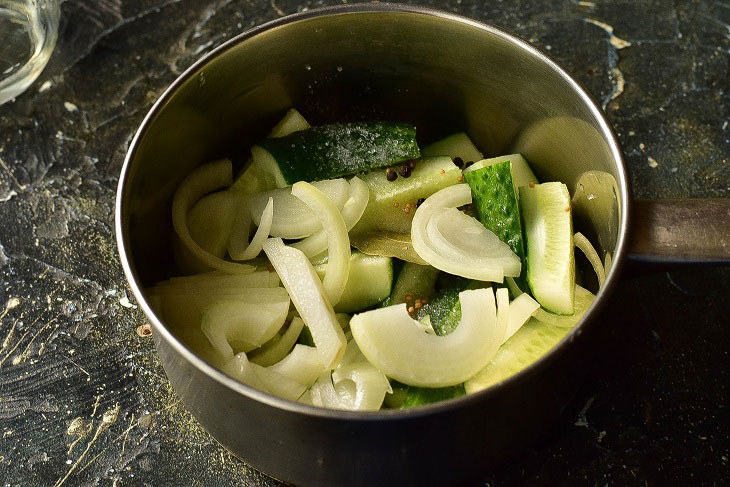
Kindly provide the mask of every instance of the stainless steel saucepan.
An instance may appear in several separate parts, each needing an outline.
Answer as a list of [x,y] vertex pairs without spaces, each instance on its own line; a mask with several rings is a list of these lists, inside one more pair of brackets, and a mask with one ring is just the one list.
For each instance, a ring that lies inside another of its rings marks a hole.
[[[153,325],[156,347],[169,379],[188,408],[213,437],[246,462],[278,479],[306,485],[441,485],[475,477],[525,445],[554,420],[575,391],[599,329],[598,316],[627,261],[727,263],[730,259],[730,200],[632,201],[628,175],[617,139],[593,99],[560,67],[533,46],[496,28],[461,17],[424,8],[383,4],[369,4],[320,9],[280,19],[238,35],[194,64],[167,89],[144,120],[131,145],[120,177],[116,211],[116,230],[122,263],[133,293]],[[480,393],[413,410],[389,410],[373,413],[324,410],[276,398],[235,381],[198,358],[150,308],[144,288],[173,274],[170,201],[178,184],[196,165],[223,156],[243,157],[289,107],[297,107],[313,123],[360,119],[390,119],[414,122],[422,142],[465,129],[484,153],[495,155],[520,151],[530,162],[540,180],[563,180],[572,192],[576,227],[598,244],[600,255],[611,254],[612,266],[594,304],[571,333],[545,357],[512,378]]]

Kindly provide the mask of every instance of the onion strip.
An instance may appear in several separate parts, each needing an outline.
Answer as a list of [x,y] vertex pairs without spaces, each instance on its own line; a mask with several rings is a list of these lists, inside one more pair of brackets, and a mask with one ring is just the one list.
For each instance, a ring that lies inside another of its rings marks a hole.
[[328,251],[328,260],[325,277],[322,281],[324,291],[331,305],[336,306],[340,299],[347,283],[349,272],[351,252],[348,231],[343,217],[336,205],[321,191],[309,183],[303,182],[296,182],[292,188],[292,195],[300,199],[313,211],[319,215],[322,226],[327,235]]
[[267,368],[288,377],[308,387],[312,385],[317,379],[321,372],[325,370],[318,351],[313,347],[297,344],[289,354],[280,361]]
[[502,340],[502,344],[514,335],[533,315],[540,307],[539,303],[533,299],[530,295],[523,293],[514,299],[509,305],[508,326],[505,334]]
[[252,350],[259,347],[271,339],[281,328],[285,321],[289,307],[289,297],[279,302],[270,304],[261,304],[253,303],[242,300],[220,300],[209,305],[201,312],[201,329],[212,345],[224,357],[231,358],[234,353],[234,347],[245,352]]
[[[364,213],[368,203],[370,194],[368,186],[359,178],[354,177],[349,181],[350,189],[350,196],[341,211],[348,232],[358,223]],[[318,255],[327,250],[328,240],[326,231],[322,229],[298,242],[291,244],[291,246],[300,250],[310,259]]]
[[263,211],[257,231],[251,241],[243,250],[239,252],[240,248],[231,248],[230,244],[231,240],[229,238],[229,253],[234,260],[249,260],[254,258],[260,254],[262,250],[264,241],[268,238],[272,223],[273,215],[273,198],[270,197],[266,206]]
[[354,315],[350,324],[354,339],[362,352],[371,364],[388,376],[405,384],[424,387],[442,387],[458,384],[470,378],[490,362],[497,351],[500,343],[497,331],[495,298],[492,288],[462,291],[459,295],[462,313],[459,325],[449,335],[439,336],[424,333],[423,328],[408,315],[405,303]]
[[195,203],[206,194],[231,184],[232,180],[232,161],[224,159],[206,164],[197,168],[188,175],[182,182],[175,193],[172,206],[172,214],[173,226],[181,242],[187,250],[207,266],[231,273],[251,273],[257,270],[255,266],[236,263],[226,261],[202,249],[193,239],[187,226],[187,217],[188,213]]
[[[274,212],[270,232],[272,236],[290,239],[295,239],[307,237],[322,229],[322,225],[318,214],[292,194],[292,187],[269,191],[250,195],[247,200],[251,218],[255,224],[260,225],[260,217],[270,197],[274,199]],[[350,186],[345,179],[339,178],[338,179],[324,180],[310,183],[326,195],[334,204],[338,210],[342,209],[350,197]]]
[[497,309],[496,320],[497,318],[496,330],[495,334],[501,344],[505,342],[505,337],[509,324],[509,293],[507,288],[498,288],[495,293]]
[[575,326],[585,313],[595,298],[593,294],[579,285],[575,285],[575,294],[574,307],[575,311],[573,315],[558,315],[547,311],[541,308],[535,311],[534,318],[543,323],[554,326],[568,328]]
[[307,257],[300,251],[285,245],[280,238],[269,238],[264,242],[263,249],[276,270],[294,305],[305,323],[308,327],[325,366],[329,368],[334,367],[344,351],[346,344],[344,333],[331,305],[324,294],[323,285]]
[[251,217],[247,203],[247,199],[245,195],[241,193],[232,191],[238,200],[238,206],[232,222],[231,231],[228,242],[228,254],[235,260],[242,260],[238,257],[245,251],[249,245],[249,236],[251,224]]
[[285,358],[295,344],[304,326],[303,320],[295,316],[283,334],[276,335],[259,349],[250,353],[249,360],[262,366],[270,366],[280,361]]
[[298,400],[306,390],[306,386],[297,381],[277,372],[272,370],[268,367],[262,367],[248,360],[245,353],[241,352],[226,362],[222,368],[223,372],[240,381],[248,385],[277,396],[294,401]]
[[207,290],[214,291],[222,287],[227,288],[231,287],[250,288],[278,287],[280,282],[278,276],[275,272],[263,271],[258,271],[248,274],[230,274],[217,271],[210,271],[210,272],[188,276],[174,277],[166,281],[159,282],[153,289],[169,289],[174,288],[178,289],[203,290]]
[[367,361],[361,361],[340,367],[332,373],[332,377],[335,389],[341,397],[344,397],[349,410],[377,410],[381,407],[386,394],[393,391],[386,376]]
[[574,234],[574,240],[575,246],[581,250],[590,262],[597,276],[599,285],[599,289],[602,287],[605,280],[605,269],[597,252],[588,239],[581,233],[579,232]]
[[[465,184],[458,184],[443,189],[428,197],[417,209],[412,222],[411,236],[413,248],[421,258],[436,268],[449,273],[478,280],[502,282],[505,275],[518,276],[521,266],[520,260],[508,246],[476,220],[458,211],[455,208],[472,202],[471,188]],[[443,235],[439,228],[442,224],[450,230],[450,235]],[[465,227],[468,232],[465,236]]]

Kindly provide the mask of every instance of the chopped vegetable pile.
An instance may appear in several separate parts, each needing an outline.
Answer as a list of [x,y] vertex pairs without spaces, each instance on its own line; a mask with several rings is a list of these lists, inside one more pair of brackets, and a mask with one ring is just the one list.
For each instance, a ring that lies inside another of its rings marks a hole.
[[179,186],[172,205],[176,261],[182,273],[146,290],[157,313],[198,355],[237,380],[274,395],[327,408],[361,410],[414,407],[477,392],[502,381],[530,365],[559,342],[581,318],[596,296],[576,283],[574,245],[586,255],[602,285],[606,274],[600,257],[586,237],[573,231],[570,195],[563,182],[538,182],[527,161],[519,153],[486,160],[465,133],[456,133],[421,149],[416,142],[416,128],[408,124],[389,122],[348,123],[311,127],[300,113],[292,109],[267,137],[252,148],[251,159],[235,179],[231,160],[210,161],[191,172]]

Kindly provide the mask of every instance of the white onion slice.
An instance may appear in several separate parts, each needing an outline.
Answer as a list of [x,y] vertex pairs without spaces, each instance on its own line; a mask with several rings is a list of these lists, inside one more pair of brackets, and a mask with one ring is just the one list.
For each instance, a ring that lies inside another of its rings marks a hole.
[[499,340],[501,345],[505,341],[504,337],[507,332],[509,324],[509,291],[505,288],[498,288],[495,293],[497,309],[497,320],[496,331],[495,333]]
[[321,360],[320,355],[316,348],[300,344],[297,344],[289,354],[280,361],[269,367],[269,369],[295,380],[308,387],[312,385],[317,379],[320,374],[326,369]]
[[311,387],[310,390],[312,404],[319,407],[323,407],[335,409],[348,409],[348,402],[336,391],[332,382],[330,370],[321,373],[319,377]]
[[279,122],[274,126],[269,134],[269,137],[274,138],[284,137],[294,132],[305,130],[311,127],[303,116],[295,109],[291,108]]
[[351,252],[348,231],[342,215],[333,202],[321,191],[311,184],[304,182],[296,182],[292,188],[292,195],[300,199],[313,211],[318,214],[323,228],[327,235],[328,247],[328,262],[326,266],[326,272],[322,284],[330,304],[334,307],[339,302],[346,285],[349,273]]
[[239,299],[251,303],[268,304],[277,303],[288,297],[287,291],[283,288],[278,287],[250,288],[245,288],[237,286],[221,286],[217,288],[210,286],[202,286],[197,289],[193,287],[173,286],[159,286],[154,288],[150,288],[149,292],[157,295],[167,300],[177,298],[183,300],[189,300],[191,305],[198,303],[205,305],[221,299]]
[[386,394],[392,391],[390,383],[384,374],[366,361],[361,361],[341,367],[331,374],[335,389],[345,401],[348,409],[355,410],[377,410],[381,407]]
[[518,276],[521,265],[519,258],[495,235],[474,219],[458,211],[455,208],[472,202],[470,186],[463,184],[458,184],[443,189],[428,197],[417,209],[413,219],[411,235],[413,247],[420,257],[437,269],[456,275],[484,281],[502,282],[504,275]]
[[201,329],[212,345],[224,357],[232,357],[234,353],[234,348],[246,352],[259,347],[272,338],[282,326],[286,318],[289,307],[289,302],[288,298],[277,303],[265,304],[256,304],[239,300],[221,300],[208,305],[201,313]]
[[360,350],[355,340],[351,339],[348,343],[344,354],[336,369],[332,373],[332,380],[335,390],[346,404],[347,409],[372,410],[378,410],[382,404],[386,393],[392,393],[392,389],[386,376],[369,363]]
[[228,241],[237,207],[236,196],[226,191],[222,191],[209,194],[203,197],[195,203],[188,213],[187,220],[187,227],[191,237],[202,249],[222,259],[225,255]]
[[348,365],[359,362],[367,361],[366,357],[362,353],[359,348],[355,340],[350,338],[348,342],[344,353],[336,368],[333,373],[333,378],[335,381],[339,380],[337,373],[343,366]]
[[539,303],[526,293],[523,293],[517,297],[509,304],[508,325],[500,346],[510,338],[525,324],[540,307]]
[[247,196],[239,191],[228,190],[234,195],[237,201],[237,206],[231,227],[231,231],[228,241],[228,254],[235,260],[242,260],[237,258],[246,250],[249,245],[249,236],[251,224],[251,219]]
[[599,289],[602,287],[605,280],[605,269],[597,252],[588,239],[581,233],[579,232],[574,234],[574,245],[581,250],[590,262],[597,276],[599,285]]
[[295,401],[300,398],[306,390],[306,386],[297,381],[276,372],[267,367],[262,367],[248,360],[245,353],[241,352],[226,362],[222,368],[223,372],[240,381],[246,384],[268,393],[287,399]]
[[565,327],[569,328],[575,326],[585,313],[595,298],[593,294],[579,285],[575,285],[575,289],[574,308],[575,310],[573,315],[559,315],[552,313],[540,308],[534,314],[535,319],[543,323],[558,327]]
[[215,290],[222,287],[258,288],[265,287],[277,287],[280,282],[278,275],[274,272],[264,271],[258,271],[248,274],[230,274],[217,271],[212,271],[206,273],[189,276],[175,277],[157,284],[156,287],[178,287],[182,289],[205,290]]
[[459,295],[462,313],[460,323],[453,332],[444,336],[436,336],[425,333],[420,325],[409,316],[405,303],[358,314],[353,317],[350,324],[354,339],[369,362],[388,376],[409,385],[428,387],[442,387],[461,383],[475,374],[489,362],[498,349],[500,339],[496,335],[496,308],[493,290],[489,288],[463,291]]
[[268,202],[259,220],[259,225],[255,234],[250,243],[239,253],[237,248],[231,249],[229,245],[229,252],[234,260],[249,260],[254,258],[260,254],[263,247],[263,243],[269,235],[272,223],[273,213],[273,198],[269,198]]
[[245,353],[242,352],[230,358],[222,365],[221,370],[225,373],[241,382],[263,391],[272,393],[254,371]]
[[344,351],[346,344],[344,333],[324,292],[322,283],[307,257],[299,250],[286,246],[281,239],[275,238],[265,240],[263,249],[277,272],[292,301],[304,322],[308,327],[326,368],[334,367]]
[[202,249],[193,239],[187,227],[187,219],[188,213],[194,204],[206,194],[231,184],[232,180],[232,166],[230,160],[221,160],[206,164],[197,168],[188,175],[182,182],[175,193],[172,206],[172,214],[173,226],[183,246],[199,260],[209,267],[233,273],[250,273],[256,270],[255,266],[236,263],[226,261]]
[[367,362],[359,362],[343,367],[343,379],[333,382],[332,374],[325,372],[321,374],[310,390],[313,405],[327,408],[349,410],[378,410],[382,405],[385,395],[391,388],[388,380],[384,374]]
[[[341,213],[348,231],[352,229],[359,221],[364,213],[368,203],[370,194],[368,187],[360,178],[354,177],[350,180],[350,197],[342,209]],[[322,229],[298,242],[291,244],[292,247],[297,248],[303,252],[311,259],[316,256],[327,250],[327,233]]]
[[294,317],[284,333],[279,335],[276,335],[259,349],[251,352],[248,357],[250,361],[262,366],[270,366],[280,361],[285,358],[295,344],[304,326],[304,322],[298,317]]
[[[299,199],[292,195],[292,188],[285,188],[256,194],[249,196],[249,204],[250,214],[255,224],[260,225],[260,219],[264,209],[270,197],[274,199],[274,210],[270,235],[290,239],[306,237],[322,229],[321,223],[318,215]],[[343,208],[350,195],[350,186],[345,179],[334,179],[315,182],[311,184],[324,193],[332,201],[339,211]]]
[[510,293],[515,297],[519,296],[519,295],[523,294],[523,292],[516,283],[515,279],[512,277],[506,277],[505,280],[506,283]]
[[214,302],[228,299],[245,301],[254,304],[275,304],[288,299],[288,294],[284,288],[227,288],[213,292],[209,291],[203,293],[193,290],[171,289],[161,287],[149,289],[150,295],[158,297],[160,305],[159,309],[166,323],[174,324],[175,330],[195,329],[200,330],[200,316],[203,309]]
[[[434,214],[427,225],[427,233],[433,245],[446,257],[455,262],[464,260],[464,256],[469,256],[469,263],[471,268],[477,267],[479,269],[470,272],[479,272],[480,280],[501,282],[504,276],[515,277],[520,275],[521,262],[514,252],[492,232],[487,229],[478,221],[455,208],[446,208]],[[493,276],[491,279],[486,276]]]

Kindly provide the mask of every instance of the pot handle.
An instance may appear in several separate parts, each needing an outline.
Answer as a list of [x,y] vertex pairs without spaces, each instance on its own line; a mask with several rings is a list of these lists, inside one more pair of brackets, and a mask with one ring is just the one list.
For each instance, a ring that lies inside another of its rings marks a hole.
[[668,199],[634,200],[631,230],[632,237],[628,256],[629,260],[637,263],[668,267],[686,264],[730,265],[730,198],[724,199]]

